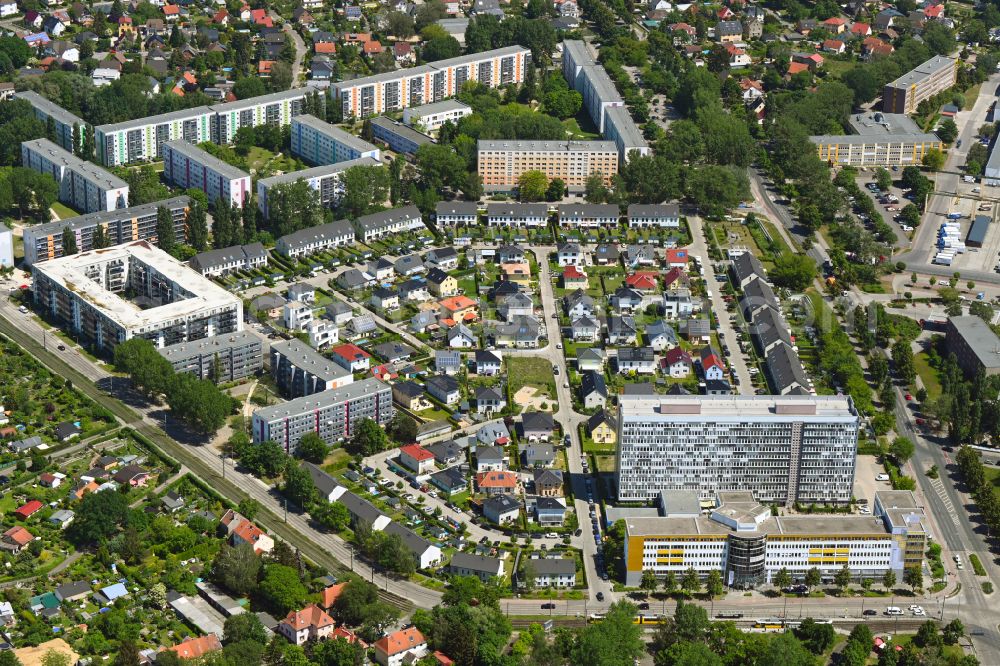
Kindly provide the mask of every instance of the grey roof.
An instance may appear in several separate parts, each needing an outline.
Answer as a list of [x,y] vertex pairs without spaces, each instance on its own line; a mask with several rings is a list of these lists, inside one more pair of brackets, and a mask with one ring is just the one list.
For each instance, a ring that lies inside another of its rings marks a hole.
[[582,66],[577,76],[587,79],[587,87],[593,90],[595,95],[600,100],[601,104],[624,104],[623,100],[616,87],[602,65],[598,64],[588,64]]
[[96,132],[110,133],[179,121],[197,118],[201,116],[213,114],[212,108],[205,106],[199,106],[136,119],[117,123],[112,123],[98,126],[94,128]]
[[526,432],[540,431],[552,431],[554,428],[554,421],[552,415],[546,412],[527,412],[522,415],[522,430]]
[[256,410],[254,414],[265,421],[270,421],[337,404],[366,395],[389,389],[388,385],[375,378],[367,378],[343,387],[324,391]]
[[393,359],[403,357],[408,357],[414,353],[414,349],[407,344],[396,341],[381,343],[373,348],[374,353],[384,358]]
[[356,166],[380,166],[380,162],[371,157],[362,157],[357,159],[319,166],[299,171],[290,172],[259,180],[257,184],[266,189],[282,183],[293,183],[300,179],[309,180],[313,178],[321,178],[341,173],[349,168]]
[[1000,355],[997,351],[1000,347],[1000,340],[987,323],[977,316],[967,315],[968,316],[950,317],[949,323],[961,337],[977,358],[984,368],[995,368],[1000,367]]
[[609,259],[611,261],[617,261],[620,256],[620,252],[617,245],[612,243],[602,243],[597,245],[594,252],[595,257],[601,258],[602,257]]
[[932,133],[916,133],[914,134],[894,134],[883,136],[861,135],[818,135],[809,137],[810,141],[817,144],[854,144],[858,145],[880,143],[878,144],[911,143],[937,143],[941,141],[939,137]]
[[337,282],[346,288],[356,288],[368,283],[369,279],[359,269],[351,268],[341,273],[337,278]]
[[462,362],[462,356],[461,352],[453,350],[435,350],[435,365],[449,365],[460,366]]
[[783,342],[770,350],[766,357],[766,369],[772,381],[772,388],[779,393],[796,384],[804,388],[808,387],[809,383],[797,354],[788,344]]
[[450,459],[462,457],[464,449],[458,443],[453,440],[440,442],[426,446],[426,450],[432,454],[439,463],[447,463]]
[[181,140],[175,140],[163,144],[167,147],[183,155],[192,161],[202,165],[227,179],[232,180],[249,177],[249,174],[227,163],[195,145],[187,141]]
[[42,443],[41,437],[36,435],[18,440],[11,444],[12,449],[16,452],[22,452],[40,446]]
[[266,253],[261,243],[255,243],[251,245],[236,245],[225,248],[211,250],[199,253],[188,262],[193,268],[204,271],[233,262],[244,261],[252,256],[259,256]]
[[603,397],[607,397],[608,393],[603,374],[590,370],[583,373],[581,380],[581,395],[586,396],[592,393],[596,393]]
[[75,581],[59,585],[55,590],[56,594],[63,599],[66,599],[80,595],[87,595],[92,591],[92,587],[90,581]]
[[128,187],[127,183],[122,179],[91,162],[85,161],[45,138],[22,142],[22,146],[44,157],[52,163],[61,165],[72,170],[86,181],[103,189],[115,189]]
[[619,362],[623,361],[632,362],[652,362],[655,357],[653,349],[649,347],[625,347],[618,349],[618,358]]
[[672,325],[663,320],[658,320],[647,326],[645,332],[649,339],[653,339],[662,335],[670,341],[675,342],[677,341],[677,335]]
[[504,151],[527,152],[612,152],[617,153],[615,142],[596,140],[589,141],[545,140],[481,139],[478,142],[478,151]]
[[419,210],[415,205],[409,205],[403,207],[362,216],[355,220],[355,224],[361,228],[367,230],[379,230],[402,220],[409,220],[414,218],[423,219]]
[[195,355],[218,353],[254,345],[261,349],[263,344],[260,338],[247,330],[243,330],[235,332],[207,337],[197,340],[179,343],[159,348],[158,353],[169,361],[177,361],[189,358]]
[[560,254],[581,254],[581,247],[579,243],[575,242],[560,242],[557,247],[557,252]]
[[748,317],[750,310],[755,309],[761,306],[767,306],[774,309],[780,309],[780,305],[769,283],[765,279],[758,278],[750,281],[743,289],[743,295],[740,301],[740,305],[745,317]]
[[592,310],[594,306],[594,298],[581,289],[578,289],[565,297],[567,306],[567,309],[571,309],[578,304],[584,304]]
[[[456,489],[465,489],[468,485],[468,480],[457,467],[452,467],[432,474],[431,478],[435,480],[442,486],[450,492]],[[432,447],[426,447],[430,451]]]
[[614,126],[620,143],[626,153],[631,150],[639,150],[648,148],[648,144],[639,128],[633,119],[626,105],[608,107],[605,112],[605,124]]
[[548,218],[548,208],[547,204],[541,203],[491,203],[487,205],[487,216],[491,218],[496,217],[510,217],[514,218],[527,217],[537,217]]
[[432,115],[438,113],[457,110],[470,109],[471,107],[457,100],[451,99],[428,104],[421,105],[416,107],[409,108],[410,113],[420,116]]
[[539,322],[533,316],[521,315],[517,315],[512,318],[511,322],[507,323],[500,323],[495,325],[494,329],[497,336],[511,338],[524,341],[537,341],[539,334]]
[[544,496],[542,497],[538,497],[535,501],[535,512],[545,511],[549,512],[556,511],[560,513],[565,513],[567,509],[566,506],[553,497]]
[[418,398],[424,395],[425,392],[423,387],[413,381],[407,380],[394,383],[392,387],[394,393],[397,392],[406,397],[411,399]]
[[222,104],[214,105],[209,108],[214,112],[221,114],[229,113],[262,105],[297,99],[304,99],[307,92],[307,88],[294,88],[285,91],[277,92]]
[[535,469],[533,472],[533,480],[537,488],[540,485],[557,485],[561,487],[563,483],[563,471],[556,469]]
[[595,360],[603,362],[605,357],[603,350],[598,348],[583,348],[578,351],[577,358],[578,361],[583,360]]
[[987,216],[977,215],[972,224],[966,238],[967,243],[980,245],[984,242],[986,234],[992,218]]
[[177,196],[169,199],[111,211],[100,211],[57,221],[31,226],[25,230],[35,237],[61,234],[64,228],[68,228],[75,231],[104,223],[114,224],[120,221],[149,216],[155,216],[159,207],[166,207],[170,209],[189,207],[191,202],[190,198],[186,196]]
[[385,515],[372,504],[349,491],[342,494],[337,501],[344,505],[355,519],[371,524],[380,517]]
[[403,273],[409,270],[415,270],[424,266],[423,260],[416,254],[410,254],[401,257],[396,260],[394,264],[394,269],[399,273]]
[[435,546],[429,541],[406,527],[395,522],[391,522],[383,529],[386,533],[399,536],[404,544],[414,555],[419,556],[425,552],[430,548]]
[[441,201],[436,204],[435,215],[463,215],[476,216],[478,213],[478,203],[470,201]]
[[555,458],[555,453],[554,446],[549,443],[529,443],[519,447],[520,452],[528,464],[538,461],[545,462],[553,462]]
[[35,91],[27,90],[14,93],[14,97],[29,102],[36,111],[53,118],[55,122],[71,127],[75,124],[83,128],[86,124],[85,121],[54,103]]
[[738,21],[720,21],[715,27],[715,32],[716,36],[743,34],[742,24]]
[[337,143],[353,149],[361,153],[377,150],[376,146],[363,139],[318,118],[310,114],[303,114],[293,118],[292,123],[297,123],[308,127],[328,137]]
[[381,82],[424,75],[448,67],[474,63],[489,59],[523,53],[528,50],[521,46],[514,45],[479,53],[466,55],[440,61],[436,61],[417,67],[398,70],[350,80],[334,84],[333,88],[339,90]]
[[520,509],[521,503],[511,495],[505,494],[493,496],[485,500],[483,504],[484,508],[488,507],[497,514],[501,514]]
[[503,395],[497,388],[491,387],[477,387],[475,395],[475,399],[478,401],[506,401]]
[[529,560],[537,576],[548,576],[571,575],[575,574],[576,570],[575,560],[567,558],[546,558]]
[[558,210],[560,219],[565,218],[575,218],[608,217],[619,218],[619,207],[614,204],[560,204]]
[[314,484],[321,495],[327,497],[338,488],[344,487],[330,475],[314,464],[309,462],[303,462],[302,465],[309,474]]
[[502,576],[503,570],[503,565],[502,561],[496,558],[466,553],[459,551],[454,554],[450,563],[451,567],[497,575],[498,570]]
[[449,277],[448,273],[437,267],[433,267],[428,270],[426,277],[428,283],[437,284],[441,284]]
[[475,364],[492,364],[494,363],[498,365],[502,363],[502,357],[494,352],[482,350],[476,350],[475,355]]
[[393,120],[385,116],[378,116],[371,119],[371,124],[373,129],[378,128],[419,145],[434,142],[429,136],[417,131],[411,127]]
[[603,423],[607,422],[612,429],[617,429],[617,421],[611,414],[602,409],[589,418],[587,422],[588,430],[592,430]]
[[749,329],[751,337],[757,345],[759,350],[764,350],[776,342],[781,341],[789,345],[792,343],[787,324],[776,310],[769,308],[764,308],[754,316]]
[[293,338],[288,340],[276,342],[271,345],[271,354],[279,353],[293,366],[314,376],[324,381],[334,382],[350,375],[350,370],[344,368],[338,364],[320,354],[309,345],[298,338]]
[[575,319],[571,323],[571,329],[575,330],[579,329],[584,330],[592,329],[596,331],[601,326],[600,322],[588,315],[584,315]]
[[686,330],[688,335],[708,335],[711,330],[710,322],[707,318],[697,317],[693,317],[685,321]]
[[490,461],[502,461],[505,456],[503,447],[497,446],[477,446],[476,453],[477,462]]
[[674,218],[679,217],[680,210],[678,204],[674,203],[669,203],[665,204],[629,204],[626,214],[630,217],[665,217]]
[[941,55],[936,55],[898,78],[887,85],[889,87],[903,89],[907,89],[919,84],[926,79],[932,76],[945,67],[955,67],[957,60]]
[[460,386],[457,380],[453,377],[449,375],[436,375],[426,379],[425,384],[428,389],[433,388],[438,392],[443,394],[453,392],[459,390]]
[[766,280],[766,275],[763,267],[759,260],[750,252],[744,252],[733,259],[732,264],[732,270],[736,280],[739,283],[748,278],[756,276]]

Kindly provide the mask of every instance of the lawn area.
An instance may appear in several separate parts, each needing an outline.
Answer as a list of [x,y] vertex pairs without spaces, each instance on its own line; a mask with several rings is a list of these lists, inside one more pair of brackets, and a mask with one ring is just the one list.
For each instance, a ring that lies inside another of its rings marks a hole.
[[519,389],[525,386],[535,387],[550,398],[554,398],[556,394],[555,380],[551,363],[546,359],[512,356],[506,359],[508,377],[511,387],[511,395],[516,394]]
[[281,172],[288,172],[298,170],[302,168],[302,163],[292,157],[281,154],[276,154],[261,147],[255,146],[250,148],[246,158],[246,162],[249,169],[253,172],[259,174],[263,173],[270,174]]
[[62,203],[57,201],[52,204],[51,208],[60,219],[64,219],[79,216],[79,213]]
[[928,394],[928,399],[935,400],[941,395],[941,385],[938,376],[938,371],[929,364],[927,353],[922,352],[914,355],[914,363],[916,371],[924,387]]
[[579,123],[576,118],[571,118],[562,122],[570,138],[576,140],[598,139],[599,135],[581,128]]

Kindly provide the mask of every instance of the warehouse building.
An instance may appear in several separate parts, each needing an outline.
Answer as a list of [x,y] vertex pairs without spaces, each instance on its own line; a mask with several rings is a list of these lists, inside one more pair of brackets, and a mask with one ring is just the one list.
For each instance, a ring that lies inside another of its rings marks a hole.
[[282,445],[288,453],[294,453],[301,438],[306,432],[315,432],[325,441],[330,444],[350,438],[357,423],[364,419],[369,419],[384,427],[393,417],[392,392],[388,385],[375,378],[368,378],[341,388],[324,391],[272,406],[256,410],[253,415],[253,440],[257,443],[272,440]]
[[519,177],[525,172],[531,170],[542,171],[550,181],[559,177],[571,192],[581,192],[584,188],[587,180],[593,173],[600,173],[606,185],[610,186],[612,177],[618,172],[618,150],[614,143],[609,141],[561,141],[511,140],[478,140],[478,168],[485,190],[489,192],[510,191],[516,189]]
[[227,163],[196,146],[183,140],[169,142],[163,145],[164,174],[168,182],[178,187],[200,189],[206,194],[209,204],[214,206],[220,198],[228,206],[236,206],[241,208],[252,193],[251,178],[249,174]]
[[914,551],[914,545],[925,533],[922,512],[911,514],[911,521],[889,527],[881,515],[799,515],[771,516],[771,507],[758,501],[750,491],[718,492],[706,516],[698,502],[684,502],[676,508],[670,500],[653,516],[645,514],[624,517],[626,531],[625,546],[626,585],[637,587],[646,569],[663,578],[669,573],[679,576],[692,567],[703,578],[713,571],[721,571],[725,584],[736,587],[751,587],[770,582],[777,571],[786,568],[795,580],[802,580],[810,569],[816,568],[824,581],[831,581],[846,564],[854,579],[881,577],[891,569],[900,577],[904,566],[922,558],[922,551]]
[[973,377],[981,370],[987,375],[1000,374],[1000,339],[988,324],[976,315],[949,317],[946,332],[946,349],[948,354],[955,354],[959,365],[968,377]]
[[103,125],[94,128],[95,141],[100,162],[106,166],[115,166],[142,161],[152,161],[163,157],[163,145],[171,141],[182,140],[195,144],[211,140],[213,135],[214,113],[210,107],[201,106],[123,122]]
[[257,183],[258,206],[266,219],[269,215],[268,198],[268,193],[271,188],[277,185],[295,182],[300,179],[306,181],[308,185],[319,193],[320,203],[326,207],[333,208],[338,204],[343,193],[343,187],[341,181],[341,173],[354,166],[379,166],[379,162],[369,157],[364,157],[355,160],[320,166],[261,179]]
[[617,472],[619,501],[640,501],[653,499],[660,490],[698,490],[706,499],[722,491],[749,490],[762,501],[774,503],[848,503],[852,497],[859,416],[849,396],[625,395],[619,397]]
[[[84,137],[83,132],[88,126],[85,121],[50,101],[35,91],[27,90],[14,93],[14,98],[27,101],[33,108],[38,119],[47,125],[50,119],[55,130],[55,143],[64,149],[73,152],[84,145]],[[77,145],[74,148],[74,132]]]
[[507,47],[430,63],[423,65],[335,83],[331,87],[332,98],[341,102],[344,118],[365,117],[441,101],[457,94],[466,81],[474,80],[490,88],[523,82],[525,71],[530,58],[530,51],[523,47],[515,45]]
[[111,351],[119,343],[137,337],[149,339],[157,348],[242,331],[242,301],[148,242],[138,241],[121,246],[83,253],[34,264],[33,269],[35,303],[39,308],[80,338],[82,343],[94,345],[99,350]]
[[958,63],[957,59],[936,55],[884,87],[882,108],[884,112],[901,114],[914,113],[921,102],[951,87],[956,83]]
[[59,188],[59,201],[78,211],[85,213],[113,210],[128,207],[129,187],[125,181],[93,163],[82,160],[49,140],[43,138],[21,143],[22,163],[24,167],[52,176]]
[[159,353],[171,363],[175,372],[191,373],[200,379],[208,379],[218,383],[237,381],[254,375],[262,369],[263,361],[263,344],[261,338],[246,329],[227,334],[213,336],[190,342],[184,342],[160,348]]
[[984,243],[991,221],[990,217],[982,215],[977,215],[971,225],[965,241],[966,245],[972,247],[982,247]]
[[74,235],[76,247],[79,252],[87,252],[94,249],[92,236],[98,227],[102,228],[111,247],[134,241],[156,240],[156,222],[158,209],[163,206],[170,211],[174,224],[175,237],[179,243],[186,242],[186,222],[191,200],[186,195],[158,202],[104,212],[97,212],[53,222],[26,227],[23,233],[25,261],[28,265],[63,257],[63,232],[68,227]]
[[277,385],[284,395],[294,398],[343,387],[353,383],[353,373],[320,354],[301,340],[294,338],[289,340],[271,344],[270,354],[271,372]]
[[375,146],[362,139],[311,115],[305,114],[293,118],[291,124],[291,148],[292,154],[315,166],[332,164],[366,157],[370,157],[375,160],[380,160],[380,150]]

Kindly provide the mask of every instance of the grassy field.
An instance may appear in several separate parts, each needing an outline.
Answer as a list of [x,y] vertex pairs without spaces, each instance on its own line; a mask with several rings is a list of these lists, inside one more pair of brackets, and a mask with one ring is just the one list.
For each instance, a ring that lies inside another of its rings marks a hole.
[[914,363],[916,371],[920,378],[922,383],[928,394],[928,399],[935,400],[941,395],[941,385],[938,376],[937,370],[931,367],[926,353],[919,353],[914,355]]
[[519,389],[525,386],[534,387],[551,398],[555,398],[556,390],[554,376],[551,363],[546,359],[512,356],[506,359],[508,367],[508,377],[511,384],[511,393],[516,394]]
[[251,171],[258,173],[264,171],[269,173],[286,172],[297,170],[300,168],[300,163],[296,160],[283,154],[275,154],[270,151],[260,147],[255,146],[249,149],[246,159],[247,165]]
[[64,204],[60,202],[54,202],[51,207],[51,208],[60,219],[65,219],[78,216],[80,214]]

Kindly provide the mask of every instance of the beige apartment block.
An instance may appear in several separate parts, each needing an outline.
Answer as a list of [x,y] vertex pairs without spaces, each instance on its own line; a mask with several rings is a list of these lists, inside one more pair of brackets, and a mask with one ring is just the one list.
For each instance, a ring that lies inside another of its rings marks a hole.
[[528,141],[506,140],[480,140],[478,144],[478,170],[486,191],[509,191],[516,187],[519,177],[526,171],[535,170],[543,172],[549,180],[560,178],[570,191],[582,191],[589,176],[595,172],[601,174],[606,184],[610,185],[612,176],[618,171],[618,149],[613,141]]

